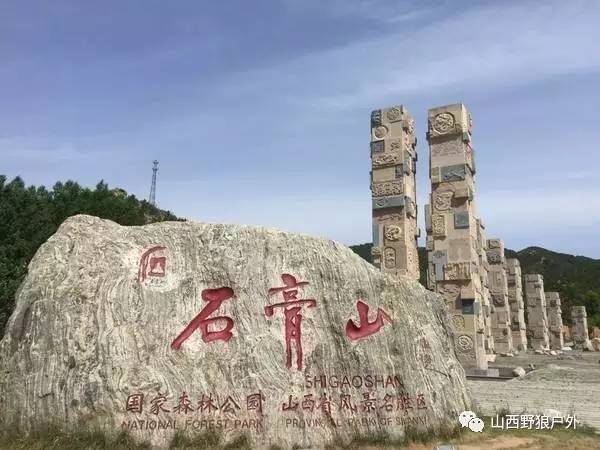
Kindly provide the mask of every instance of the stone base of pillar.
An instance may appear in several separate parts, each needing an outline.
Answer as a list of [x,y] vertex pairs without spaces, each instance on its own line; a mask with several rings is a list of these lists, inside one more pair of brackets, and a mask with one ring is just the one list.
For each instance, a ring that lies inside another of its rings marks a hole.
[[520,330],[516,331],[512,331],[513,344],[514,348],[518,351],[526,351],[528,347],[527,343],[526,332],[525,330]]

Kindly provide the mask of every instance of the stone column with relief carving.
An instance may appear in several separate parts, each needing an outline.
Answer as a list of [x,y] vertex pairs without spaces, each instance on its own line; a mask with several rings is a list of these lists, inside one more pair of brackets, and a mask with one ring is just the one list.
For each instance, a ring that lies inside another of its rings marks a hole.
[[548,328],[550,344],[551,349],[560,350],[564,347],[564,336],[560,294],[557,292],[545,292],[548,324]]
[[526,274],[524,278],[527,313],[527,333],[529,347],[535,350],[549,350],[549,344],[548,326],[543,276],[538,274]]
[[429,286],[444,297],[449,308],[454,326],[456,351],[463,366],[478,369],[487,369],[484,296],[481,271],[486,269],[480,262],[481,250],[478,241],[479,226],[477,222],[474,198],[474,182],[475,168],[471,137],[471,124],[470,115],[463,104],[453,104],[428,110],[428,130],[427,137],[430,149],[430,177],[432,188],[430,203],[425,209],[426,213]]
[[527,351],[526,325],[524,314],[524,305],[522,279],[522,273],[519,260],[515,258],[506,258],[507,271],[508,297],[511,315],[511,329],[514,348],[518,351]]
[[584,350],[591,351],[593,348],[589,336],[587,320],[587,314],[585,306],[572,306],[571,310],[572,324],[572,332],[573,347],[578,350]]
[[403,105],[371,111],[371,178],[373,238],[372,255],[373,263],[384,271],[398,275],[404,275],[419,280],[419,265],[417,247],[417,240],[419,233],[417,226],[416,187],[415,178],[417,154],[413,119]]
[[504,245],[503,241],[499,239],[489,239],[488,244],[487,257],[489,265],[489,283],[492,302],[491,308],[492,324],[492,332],[494,337],[495,353],[514,353],[511,329],[510,327],[511,319],[509,304]]
[[487,258],[488,243],[485,234],[485,226],[480,218],[476,220],[478,228],[477,246],[479,259],[480,269],[479,273],[482,286],[482,305],[485,329],[485,344],[486,354],[493,355],[495,350],[494,337],[492,332],[491,299],[491,295],[489,289],[489,265]]

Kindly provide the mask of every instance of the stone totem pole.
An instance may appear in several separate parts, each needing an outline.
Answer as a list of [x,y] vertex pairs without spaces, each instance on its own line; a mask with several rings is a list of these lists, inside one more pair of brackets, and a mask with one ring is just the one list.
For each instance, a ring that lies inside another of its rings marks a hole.
[[575,349],[588,350],[593,350],[589,336],[587,322],[587,314],[585,306],[573,306],[571,309],[571,314],[573,326],[572,327],[572,336],[574,347]]
[[512,258],[506,258],[507,272],[508,295],[511,317],[511,328],[514,348],[519,351],[523,351],[527,350],[527,346],[526,327],[524,313],[524,304],[522,282],[521,276],[522,276],[521,268],[518,259]]
[[415,174],[417,157],[413,118],[408,113],[404,105],[372,111],[371,116],[371,157],[372,167],[371,176],[373,235],[372,257],[374,265],[387,272],[399,275],[406,275],[414,279],[419,279],[419,267],[417,247],[417,239],[419,232],[417,225],[416,192]]
[[504,244],[502,240],[498,239],[489,239],[488,244],[487,257],[489,265],[489,278],[490,292],[492,300],[492,332],[494,336],[495,353],[511,353],[514,351],[510,323],[510,313],[508,297],[508,286],[505,267],[505,259]]
[[564,346],[564,337],[560,294],[557,292],[545,292],[546,299],[546,303],[548,323],[550,344],[550,347],[555,350],[561,350]]
[[480,261],[478,251],[478,229],[474,199],[474,179],[475,169],[471,137],[471,122],[470,115],[463,104],[454,104],[428,110],[428,130],[427,137],[430,148],[430,177],[432,188],[430,203],[426,208],[426,221],[428,233],[428,271],[429,285],[444,297],[451,313],[455,331],[455,343],[458,356],[463,366],[487,370],[485,323],[483,307],[484,303]]
[[494,339],[492,331],[491,300],[491,296],[489,288],[489,272],[490,266],[488,262],[487,255],[488,246],[485,234],[485,227],[481,219],[477,219],[478,235],[478,242],[477,249],[479,257],[479,263],[481,267],[480,273],[480,277],[482,285],[482,305],[485,329],[485,347],[487,355],[493,355],[495,350]]
[[538,274],[525,274],[525,290],[528,319],[527,326],[527,334],[531,348],[535,350],[547,350],[549,347],[548,322],[547,323],[546,302],[544,288],[543,277]]

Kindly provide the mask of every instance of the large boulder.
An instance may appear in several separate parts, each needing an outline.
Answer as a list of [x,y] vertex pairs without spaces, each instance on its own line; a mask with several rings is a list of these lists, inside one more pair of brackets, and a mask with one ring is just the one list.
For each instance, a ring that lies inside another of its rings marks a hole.
[[166,446],[176,430],[192,435],[210,430],[221,433],[226,441],[245,433],[256,447],[321,447],[329,442],[382,432],[399,439],[409,428],[430,432],[454,427],[458,413],[471,408],[464,373],[455,355],[449,318],[443,299],[412,280],[385,275],[339,243],[285,232],[246,226],[177,222],[161,223],[138,227],[122,227],[108,220],[82,215],[69,218],[37,252],[16,298],[16,307],[0,345],[0,406],[4,418],[25,429],[52,422],[118,431],[123,429],[158,446]]

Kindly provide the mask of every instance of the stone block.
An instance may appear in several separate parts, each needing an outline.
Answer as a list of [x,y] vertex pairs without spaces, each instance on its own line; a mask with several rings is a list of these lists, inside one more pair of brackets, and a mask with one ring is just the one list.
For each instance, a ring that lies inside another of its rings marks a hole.
[[389,208],[404,208],[405,204],[405,200],[404,196],[395,196],[393,197],[385,197],[373,199],[372,204],[372,209],[377,210]]
[[371,153],[381,153],[385,151],[385,141],[383,140],[380,140],[372,142],[370,144]]
[[380,224],[376,222],[372,224],[372,230],[373,246],[377,247],[378,246],[380,245]]
[[440,168],[440,176],[442,182],[454,181],[458,181],[465,180],[466,175],[467,171],[466,165],[462,164],[457,164],[459,165],[445,166]]
[[[372,189],[372,193],[373,197],[387,197],[398,196],[404,193],[404,189],[403,180],[392,180],[394,181],[373,182]],[[378,201],[378,199],[373,201]]]
[[456,229],[460,229],[469,228],[470,224],[470,216],[468,212],[455,212],[454,215],[454,228]]
[[447,232],[446,231],[446,219],[445,215],[441,214],[434,214],[431,219],[432,221],[432,233],[434,237],[439,237],[446,236]]
[[439,167],[432,167],[430,171],[430,179],[432,183],[439,183],[442,181],[440,169]]

